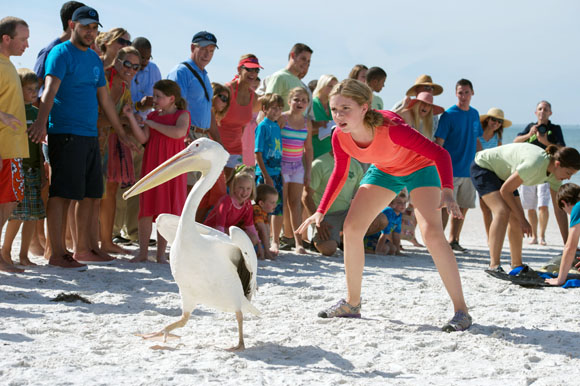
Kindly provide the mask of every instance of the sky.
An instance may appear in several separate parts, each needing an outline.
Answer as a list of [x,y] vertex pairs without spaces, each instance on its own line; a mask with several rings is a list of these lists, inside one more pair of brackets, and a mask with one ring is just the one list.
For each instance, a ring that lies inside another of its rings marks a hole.
[[[323,74],[333,74],[340,80],[345,78],[356,63],[382,67],[388,75],[385,87],[380,93],[387,109],[400,100],[419,75],[428,74],[445,89],[443,94],[435,98],[435,103],[447,108],[457,102],[454,91],[456,80],[466,78],[473,82],[475,94],[471,104],[483,115],[491,106],[503,109],[506,117],[516,123],[527,123],[535,120],[535,106],[542,99],[552,103],[552,123],[580,125],[579,102],[580,78],[578,74],[580,55],[578,40],[580,36],[580,2],[572,0],[537,1],[509,0],[463,1],[451,0],[427,1],[316,1],[293,0],[288,2],[258,1],[124,0],[85,1],[99,12],[103,32],[115,27],[125,27],[133,37],[145,36],[152,42],[153,60],[159,67],[163,77],[178,63],[188,58],[191,39],[196,32],[206,29],[217,36],[219,48],[207,68],[211,81],[225,83],[233,78],[240,55],[254,53],[264,68],[260,74],[262,78],[284,67],[291,47],[298,42],[308,44],[314,51],[309,72],[303,81],[317,79]],[[43,0],[10,1],[0,0],[3,16],[17,16],[26,20],[30,27],[30,46],[22,57],[11,57],[16,66],[32,68],[39,50],[61,34],[62,29],[59,13],[63,1]]]

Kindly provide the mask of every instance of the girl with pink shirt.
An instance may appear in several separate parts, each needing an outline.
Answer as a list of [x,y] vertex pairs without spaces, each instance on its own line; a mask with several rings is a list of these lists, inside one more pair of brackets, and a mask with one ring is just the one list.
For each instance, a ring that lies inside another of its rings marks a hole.
[[351,156],[362,162],[372,164],[364,177],[351,205],[344,223],[344,259],[348,296],[317,315],[324,318],[339,317],[351,317],[360,318],[362,277],[365,257],[363,241],[364,233],[378,213],[391,202],[403,188],[407,188],[414,203],[418,222],[426,244],[454,306],[455,315],[442,329],[447,332],[464,330],[470,327],[472,322],[465,303],[457,264],[452,250],[444,236],[440,209],[446,207],[449,213],[457,217],[461,216],[460,210],[453,198],[453,176],[450,156],[443,148],[430,141],[408,125],[397,114],[387,111],[375,111],[370,108],[373,95],[371,89],[359,81],[348,79],[335,86],[330,95],[330,105],[334,121],[337,125],[332,138],[335,166],[317,211],[300,226],[297,232],[303,232],[312,222],[319,226],[326,212],[339,192],[347,177]]
[[255,186],[253,174],[243,168],[242,170],[234,175],[231,182],[229,194],[222,197],[209,214],[204,224],[227,234],[230,226],[237,226],[243,229],[250,238],[254,245],[259,244],[259,237],[253,221],[253,208],[252,201],[255,197]]

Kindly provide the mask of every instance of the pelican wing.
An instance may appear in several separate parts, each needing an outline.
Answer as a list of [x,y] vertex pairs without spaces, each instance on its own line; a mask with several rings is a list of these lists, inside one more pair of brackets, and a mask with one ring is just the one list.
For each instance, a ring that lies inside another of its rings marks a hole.
[[169,245],[172,245],[175,239],[179,223],[180,217],[176,215],[170,214],[162,214],[157,217],[156,224],[157,231],[166,239]]
[[257,256],[253,244],[245,232],[241,229],[235,226],[230,226],[229,231],[231,240],[240,250],[242,258],[238,266],[238,273],[247,298],[250,300],[257,290],[257,283],[256,279],[257,273]]
[[[157,217],[156,226],[158,231],[167,241],[170,246],[173,244],[177,233],[180,217],[172,214],[162,214]],[[232,242],[230,238],[222,232],[215,229],[199,223],[196,223],[196,228],[200,235],[212,236],[216,238],[221,242],[230,243]]]

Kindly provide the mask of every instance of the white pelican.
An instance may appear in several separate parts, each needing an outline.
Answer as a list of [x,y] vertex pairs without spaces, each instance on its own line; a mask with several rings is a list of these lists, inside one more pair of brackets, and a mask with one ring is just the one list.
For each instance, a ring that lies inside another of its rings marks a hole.
[[159,332],[144,337],[149,338],[163,336],[165,342],[172,329],[184,327],[196,305],[202,304],[227,312],[235,312],[238,324],[239,344],[230,350],[244,350],[243,329],[243,312],[251,312],[259,316],[259,311],[249,302],[256,289],[257,257],[251,241],[244,231],[236,227],[230,227],[229,236],[217,230],[195,222],[195,217],[198,206],[205,193],[213,186],[223,169],[229,156],[222,146],[216,142],[205,138],[200,138],[192,143],[185,149],[166,161],[140,180],[123,195],[125,199],[152,188],[183,173],[191,171],[200,171],[203,175],[188,195],[181,217],[168,214],[161,214],[157,220],[157,229],[171,246],[170,255],[171,272],[179,288],[182,302],[182,318]]

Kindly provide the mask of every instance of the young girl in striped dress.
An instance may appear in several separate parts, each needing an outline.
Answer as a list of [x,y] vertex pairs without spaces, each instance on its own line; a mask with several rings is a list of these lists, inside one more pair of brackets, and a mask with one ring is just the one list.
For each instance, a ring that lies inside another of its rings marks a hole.
[[289,110],[283,114],[281,119],[285,124],[281,131],[282,137],[282,158],[281,165],[284,184],[283,187],[284,211],[290,213],[290,220],[295,242],[295,253],[305,254],[301,236],[294,233],[302,221],[302,207],[301,198],[304,185],[310,185],[310,174],[313,157],[312,140],[311,134],[312,130],[311,123],[304,114],[309,104],[309,95],[305,89],[300,86],[291,90],[288,97]]

